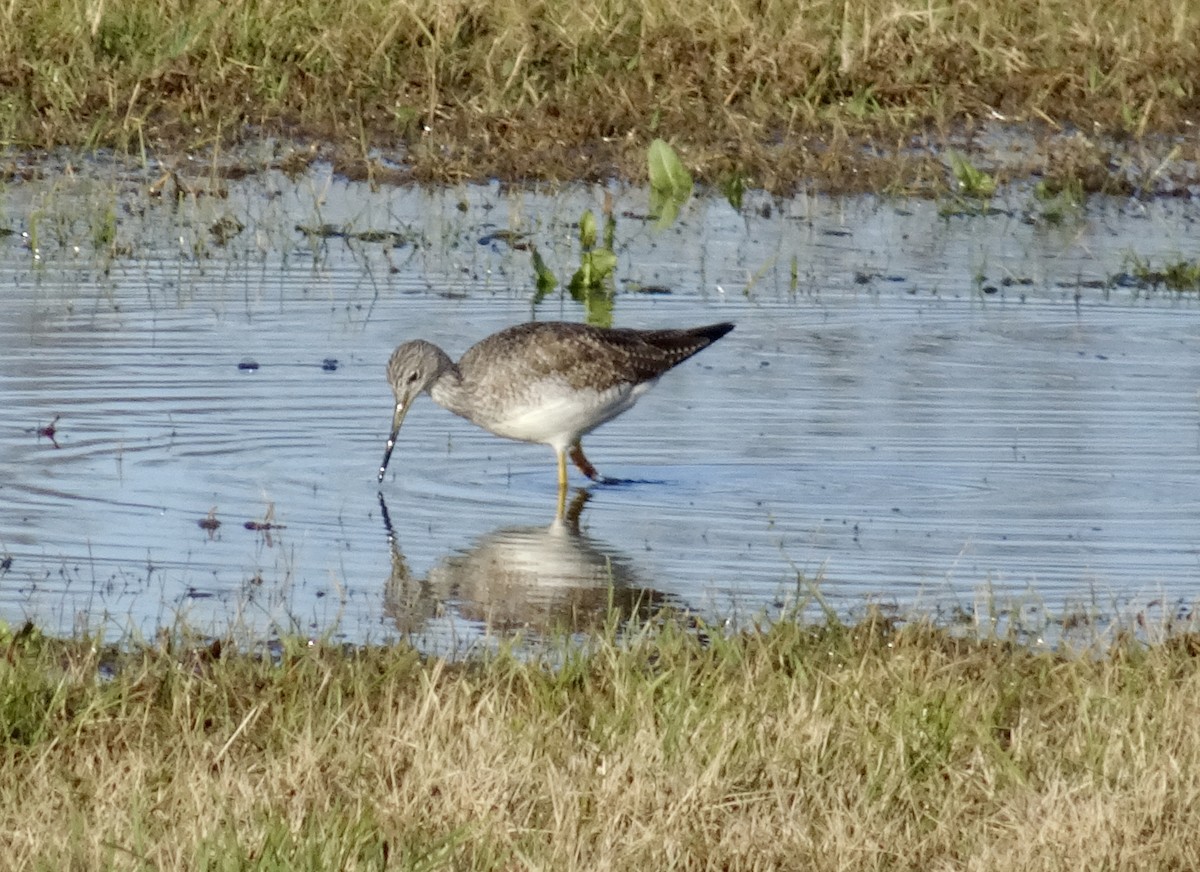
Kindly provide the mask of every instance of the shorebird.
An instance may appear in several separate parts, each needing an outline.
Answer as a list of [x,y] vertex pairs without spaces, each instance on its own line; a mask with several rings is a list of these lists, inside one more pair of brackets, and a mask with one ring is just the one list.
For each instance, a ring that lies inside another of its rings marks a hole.
[[501,437],[550,445],[557,455],[559,497],[567,491],[567,456],[590,480],[605,481],[584,454],[581,437],[627,410],[669,370],[724,336],[735,326],[730,322],[698,327],[654,330],[608,329],[570,322],[532,322],[513,326],[485,338],[467,350],[457,364],[438,346],[420,339],[397,346],[388,363],[388,378],[395,396],[394,418],[377,479],[382,481],[402,423],[416,397],[426,391],[437,404]]

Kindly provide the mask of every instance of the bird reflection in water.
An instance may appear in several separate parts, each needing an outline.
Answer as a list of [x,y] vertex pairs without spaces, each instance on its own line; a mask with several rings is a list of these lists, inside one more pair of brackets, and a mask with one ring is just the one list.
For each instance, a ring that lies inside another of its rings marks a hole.
[[391,551],[391,571],[385,590],[385,612],[402,634],[409,636],[428,630],[431,622],[459,619],[491,635],[577,633],[599,629],[614,617],[620,622],[646,619],[669,603],[667,596],[641,584],[629,559],[579,531],[579,516],[590,494],[580,489],[565,512],[560,512],[549,526],[503,527],[479,538],[471,547],[447,555],[423,578],[414,577],[404,558],[382,492],[378,497]]

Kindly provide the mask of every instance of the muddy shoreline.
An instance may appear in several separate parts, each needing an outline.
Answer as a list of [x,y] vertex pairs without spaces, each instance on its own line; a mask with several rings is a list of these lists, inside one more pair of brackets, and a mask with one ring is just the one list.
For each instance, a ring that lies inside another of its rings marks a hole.
[[[1071,188],[1081,195],[1103,194],[1144,198],[1194,196],[1200,191],[1200,137],[1182,134],[1162,134],[1133,139],[1041,124],[992,122],[945,132],[931,131],[891,137],[875,134],[812,136],[753,143],[693,143],[681,138],[671,141],[697,182],[717,190],[734,179],[745,188],[784,197],[801,191],[834,195],[873,194],[926,197],[951,196],[962,188],[954,173],[951,156],[957,154],[994,179],[998,187],[1044,184],[1051,192]],[[475,183],[489,181],[520,185],[620,182],[638,184],[646,182],[646,143],[634,135],[581,142],[554,142],[530,151],[524,139],[499,140],[477,131],[430,130],[409,142],[395,141],[365,150],[333,131],[302,128],[247,127],[236,136],[225,135],[219,144],[196,148],[166,129],[153,147],[122,157],[132,162],[162,166],[182,175],[236,179],[271,168],[299,176],[315,163],[328,163],[339,177],[382,185]],[[37,177],[87,157],[89,152],[64,148],[41,150],[10,149],[0,154],[0,181]],[[119,151],[103,150],[90,153],[98,157],[123,156]]]

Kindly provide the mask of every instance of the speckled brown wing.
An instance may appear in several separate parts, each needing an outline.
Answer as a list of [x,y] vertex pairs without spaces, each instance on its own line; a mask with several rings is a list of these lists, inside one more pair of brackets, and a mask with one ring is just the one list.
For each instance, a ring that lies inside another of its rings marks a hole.
[[731,331],[735,325],[731,323],[721,323],[693,328],[646,331],[635,331],[639,348],[644,347],[652,350],[642,353],[639,349],[637,356],[645,359],[647,366],[657,370],[650,373],[647,378],[655,377],[681,363],[705,348]]
[[458,365],[465,378],[476,383],[479,389],[502,391],[516,378],[533,381],[543,378],[562,378],[574,389],[590,388],[601,391],[621,384],[638,384],[655,378],[697,353],[733,329],[733,324],[724,323],[695,328],[660,330],[606,329],[566,322],[531,322],[506,329],[485,339],[467,351]]

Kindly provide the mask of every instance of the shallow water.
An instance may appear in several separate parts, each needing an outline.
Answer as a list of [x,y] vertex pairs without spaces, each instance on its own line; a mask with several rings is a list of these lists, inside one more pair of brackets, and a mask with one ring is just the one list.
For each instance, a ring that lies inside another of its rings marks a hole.
[[[380,189],[331,177],[322,167],[295,181],[272,171],[225,183],[219,195],[150,196],[156,172],[106,165],[9,185],[0,196],[0,215],[14,234],[0,238],[0,399],[0,620],[144,636],[182,620],[203,631],[326,633],[356,643],[406,636],[431,649],[474,644],[482,633],[593,628],[610,603],[640,614],[665,601],[738,626],[798,602],[851,615],[870,603],[953,618],[998,617],[1025,622],[1035,636],[1060,619],[1094,628],[1118,617],[1189,618],[1200,571],[1200,310],[1195,297],[1111,284],[1135,256],[1156,263],[1200,257],[1194,201],[1094,201],[1059,228],[1026,220],[1029,194],[1015,191],[995,215],[941,218],[937,202],[808,197],[751,203],[741,215],[719,198],[695,199],[672,229],[645,222],[646,192],[614,186],[618,262],[614,322],[625,327],[737,321],[735,332],[667,376],[635,408],[585,440],[591,461],[624,484],[576,490],[578,526],[554,523],[555,467],[550,449],[496,439],[424,400],[410,413],[382,488],[374,481],[391,415],[384,366],[394,344],[419,335],[456,354],[499,327],[531,318],[583,320],[583,306],[558,293],[534,305],[531,257],[495,232],[523,231],[564,283],[579,260],[574,224],[585,207],[599,211],[603,190]],[[404,239],[305,233],[327,225],[348,231],[398,231]],[[103,233],[113,209],[115,241]]]

